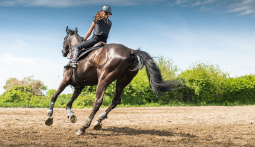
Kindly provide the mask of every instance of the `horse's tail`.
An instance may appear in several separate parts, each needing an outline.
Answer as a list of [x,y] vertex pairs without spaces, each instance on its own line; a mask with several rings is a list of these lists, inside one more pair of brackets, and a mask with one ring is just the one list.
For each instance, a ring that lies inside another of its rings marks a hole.
[[159,68],[153,60],[153,58],[146,52],[139,50],[133,50],[134,54],[138,56],[140,61],[141,67],[145,66],[146,68],[147,73],[150,83],[152,89],[157,95],[161,93],[168,92],[172,91],[172,90],[176,89],[177,81],[178,80],[167,81],[163,81],[162,78],[161,73]]

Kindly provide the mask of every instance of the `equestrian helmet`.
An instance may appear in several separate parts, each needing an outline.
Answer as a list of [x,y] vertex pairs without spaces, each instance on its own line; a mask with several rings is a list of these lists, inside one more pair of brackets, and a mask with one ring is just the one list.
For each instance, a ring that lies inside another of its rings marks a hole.
[[101,10],[105,12],[110,13],[111,16],[112,14],[112,10],[110,6],[106,5],[104,5]]

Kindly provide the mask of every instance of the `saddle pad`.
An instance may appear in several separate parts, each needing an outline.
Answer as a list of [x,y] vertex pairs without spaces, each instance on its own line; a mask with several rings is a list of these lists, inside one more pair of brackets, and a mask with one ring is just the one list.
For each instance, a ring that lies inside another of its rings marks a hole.
[[90,52],[96,49],[103,47],[105,44],[101,44],[98,46],[94,46],[90,48],[86,49],[82,49],[79,53],[78,60],[82,58],[82,57],[86,57]]

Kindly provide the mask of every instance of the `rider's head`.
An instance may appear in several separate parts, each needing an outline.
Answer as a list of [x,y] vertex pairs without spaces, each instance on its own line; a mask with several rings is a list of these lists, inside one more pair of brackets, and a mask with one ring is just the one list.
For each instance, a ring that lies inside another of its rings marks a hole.
[[112,15],[112,11],[110,6],[106,5],[102,7],[101,11],[98,12],[94,18],[96,19],[94,20],[102,20],[106,18],[109,18],[110,15]]
[[107,14],[112,15],[112,10],[110,6],[106,5],[104,5],[101,10],[102,11],[103,11]]

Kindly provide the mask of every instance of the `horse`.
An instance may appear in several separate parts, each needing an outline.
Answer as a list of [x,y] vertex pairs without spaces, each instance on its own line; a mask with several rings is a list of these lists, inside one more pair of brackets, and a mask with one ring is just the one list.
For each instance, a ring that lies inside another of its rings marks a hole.
[[[176,81],[163,81],[159,67],[156,64],[151,56],[147,52],[139,50],[134,50],[127,47],[121,44],[105,44],[104,46],[99,48],[92,51],[84,58],[77,61],[78,65],[77,69],[70,68],[68,69],[64,69],[63,78],[58,89],[52,97],[49,110],[47,111],[48,115],[44,123],[49,126],[53,124],[53,108],[59,94],[69,85],[73,86],[75,90],[70,100],[66,106],[67,116],[72,123],[74,123],[78,120],[71,110],[74,100],[78,97],[82,90],[86,86],[90,86],[97,85],[96,92],[96,97],[94,102],[92,111],[81,127],[76,134],[81,135],[85,134],[85,130],[90,127],[92,121],[95,115],[99,109],[103,101],[103,97],[106,89],[108,85],[115,81],[116,81],[116,92],[114,97],[109,107],[101,114],[99,116],[94,125],[93,129],[98,130],[102,128],[102,121],[107,118],[107,116],[111,110],[113,110],[117,105],[121,103],[121,97],[123,89],[128,85],[137,74],[140,69],[145,66],[151,87],[154,92],[157,95],[161,93],[172,91],[176,86]],[[75,46],[82,42],[83,38],[78,35],[78,30],[76,26],[75,30],[70,30],[67,25],[66,30],[67,35],[64,39],[62,53],[65,58],[69,53],[71,58],[73,49],[74,51]]]

